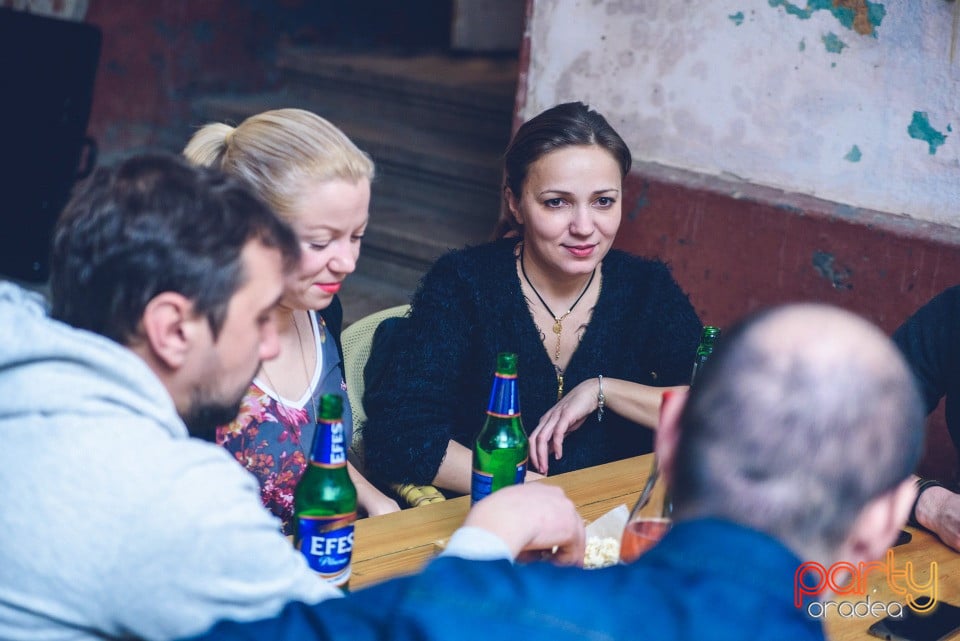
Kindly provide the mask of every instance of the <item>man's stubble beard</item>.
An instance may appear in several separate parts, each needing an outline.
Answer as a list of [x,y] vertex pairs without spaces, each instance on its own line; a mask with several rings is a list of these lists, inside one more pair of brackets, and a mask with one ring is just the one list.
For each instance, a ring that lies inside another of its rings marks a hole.
[[239,413],[244,395],[249,387],[249,382],[233,400],[226,402],[215,400],[209,390],[201,387],[196,390],[192,396],[190,409],[182,418],[191,436],[202,440],[216,442],[216,429],[229,423],[236,419]]

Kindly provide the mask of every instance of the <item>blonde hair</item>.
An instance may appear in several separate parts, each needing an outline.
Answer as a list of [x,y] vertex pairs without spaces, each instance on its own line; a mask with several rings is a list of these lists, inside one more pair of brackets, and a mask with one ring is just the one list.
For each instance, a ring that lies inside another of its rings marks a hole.
[[193,164],[214,167],[245,180],[281,217],[288,219],[293,215],[294,204],[306,185],[338,179],[356,182],[362,179],[374,180],[374,165],[369,156],[358,148],[341,130],[325,119],[311,112],[299,109],[277,109],[251,116],[235,127],[222,123],[207,124],[194,134],[182,153]]

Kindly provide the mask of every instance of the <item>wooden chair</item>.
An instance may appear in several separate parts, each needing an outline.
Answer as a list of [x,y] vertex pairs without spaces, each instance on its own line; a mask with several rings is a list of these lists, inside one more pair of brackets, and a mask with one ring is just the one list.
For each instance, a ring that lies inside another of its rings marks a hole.
[[[363,474],[364,468],[364,452],[362,430],[366,417],[362,402],[364,389],[364,368],[371,352],[374,333],[384,319],[405,316],[410,305],[400,305],[375,312],[353,323],[343,330],[341,336],[348,397],[352,413],[354,426],[351,452],[354,464]],[[432,485],[393,484],[389,487],[406,506],[413,507],[445,500],[444,496]]]

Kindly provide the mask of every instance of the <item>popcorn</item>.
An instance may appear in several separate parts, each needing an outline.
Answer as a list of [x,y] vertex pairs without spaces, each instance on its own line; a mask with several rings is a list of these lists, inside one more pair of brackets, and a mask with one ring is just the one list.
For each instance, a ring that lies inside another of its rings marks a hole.
[[620,540],[629,515],[629,511],[626,505],[619,505],[586,526],[586,533],[587,537],[584,564],[584,568],[595,569],[615,565],[619,562]]
[[616,565],[619,561],[619,555],[620,543],[618,539],[611,537],[603,537],[591,536],[587,538],[584,560],[584,568],[591,569],[601,568]]

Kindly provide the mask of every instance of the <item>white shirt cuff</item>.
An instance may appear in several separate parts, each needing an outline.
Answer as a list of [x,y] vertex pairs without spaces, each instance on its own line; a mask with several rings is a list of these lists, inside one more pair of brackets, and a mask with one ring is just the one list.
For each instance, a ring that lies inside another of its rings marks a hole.
[[501,538],[482,528],[465,526],[454,532],[440,556],[454,556],[470,560],[496,560],[505,559],[512,562],[513,560],[509,547]]

